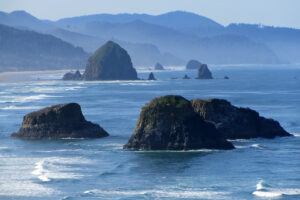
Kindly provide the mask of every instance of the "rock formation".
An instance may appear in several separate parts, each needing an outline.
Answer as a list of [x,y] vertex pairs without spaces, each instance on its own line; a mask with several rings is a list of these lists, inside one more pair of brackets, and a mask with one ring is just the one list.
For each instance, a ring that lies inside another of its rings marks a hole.
[[206,64],[202,64],[200,67],[199,69],[198,67],[198,75],[197,79],[212,79],[212,74],[208,68]]
[[230,78],[227,76],[223,76],[225,77],[223,78],[228,80]]
[[69,72],[65,74],[64,73],[63,80],[82,80],[82,76],[79,70],[78,69],[75,73]]
[[135,130],[128,142],[123,148],[125,149],[146,150],[184,150],[208,148],[209,149],[234,149],[233,145],[229,142],[225,140],[223,136],[218,132],[212,123],[205,122],[199,114],[195,112],[191,104],[191,102],[180,96],[169,95],[153,99],[143,107]]
[[195,60],[191,60],[187,63],[186,68],[187,69],[198,69],[201,65],[201,63],[199,61]]
[[263,117],[259,116],[257,112],[248,108],[239,108],[234,106],[229,102],[225,100],[219,99],[207,99],[205,100],[197,99],[191,101],[195,111],[201,115],[205,120],[211,122],[215,124],[217,129],[228,139],[245,139],[258,137],[269,138],[273,138],[277,136],[290,136],[290,134],[283,129],[278,122],[271,119],[267,119]]
[[153,73],[151,72],[148,77],[148,80],[156,80],[156,78],[155,78]]
[[45,108],[41,110],[33,112],[28,114],[24,117],[22,125],[20,129],[17,133],[13,133],[12,137],[22,138],[29,139],[48,139],[71,138],[97,138],[104,137],[109,135],[105,130],[98,125],[85,120],[85,119],[82,113],[80,105],[73,103],[69,103],[65,104],[61,104]]
[[111,41],[109,41],[97,50],[88,60],[85,72],[83,75],[83,80],[137,80],[137,71],[133,68],[130,56],[128,54],[124,49],[117,44]]
[[186,73],[183,78],[184,79],[191,79]]
[[164,68],[160,63],[156,63],[155,68],[153,69],[158,70],[164,70]]

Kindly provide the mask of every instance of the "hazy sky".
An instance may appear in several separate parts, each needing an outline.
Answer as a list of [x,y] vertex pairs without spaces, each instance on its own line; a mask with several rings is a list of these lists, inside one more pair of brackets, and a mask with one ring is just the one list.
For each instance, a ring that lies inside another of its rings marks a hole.
[[234,22],[257,23],[266,25],[283,26],[300,28],[300,0],[0,0],[0,11],[10,12],[14,10],[24,10],[39,18],[55,20],[60,18],[83,15],[101,13],[136,13],[159,14],[171,11],[180,10],[193,12],[210,18],[224,25]]

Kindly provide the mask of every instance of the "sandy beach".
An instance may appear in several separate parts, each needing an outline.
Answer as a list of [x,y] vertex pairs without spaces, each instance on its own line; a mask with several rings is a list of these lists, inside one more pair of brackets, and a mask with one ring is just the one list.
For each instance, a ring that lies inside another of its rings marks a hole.
[[10,82],[29,81],[35,81],[43,80],[37,76],[40,76],[38,75],[53,74],[63,74],[72,70],[45,70],[43,71],[27,71],[9,72],[4,72],[0,73],[0,82]]

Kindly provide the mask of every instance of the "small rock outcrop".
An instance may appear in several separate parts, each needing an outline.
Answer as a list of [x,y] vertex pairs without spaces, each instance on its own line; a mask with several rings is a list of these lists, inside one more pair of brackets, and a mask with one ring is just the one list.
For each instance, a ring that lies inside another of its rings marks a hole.
[[191,60],[187,63],[186,68],[187,69],[198,69],[201,65],[201,63],[199,61],[195,60]]
[[156,78],[155,78],[153,73],[151,72],[148,77],[148,80],[156,80]]
[[210,79],[214,78],[212,76],[212,74],[208,68],[206,64],[202,64],[200,67],[199,69],[198,67],[198,75],[197,79]]
[[186,73],[183,78],[184,79],[191,79]]
[[224,76],[224,79],[228,80],[230,78],[228,76]]
[[198,113],[207,121],[214,123],[216,127],[223,135],[227,139],[246,139],[259,137],[268,138],[273,138],[277,136],[290,136],[290,134],[283,129],[277,121],[259,116],[257,112],[248,108],[241,108],[233,106],[230,102],[222,99],[207,99],[205,100],[197,99],[191,101],[195,111]]
[[199,114],[195,112],[191,104],[191,102],[180,96],[169,95],[153,99],[143,107],[135,130],[128,142],[123,148],[125,149],[144,150],[186,150],[207,148],[210,149],[232,149],[234,148],[232,144],[224,139],[224,137],[220,134],[212,123],[205,122]]
[[164,70],[164,68],[160,63],[156,63],[155,67],[153,68],[156,70]]
[[131,59],[126,50],[121,47],[117,44],[111,41],[109,41],[101,47],[89,58],[85,71],[83,75],[83,79],[88,81],[97,80],[136,80],[138,79],[136,70],[133,67]]
[[30,139],[48,139],[71,138],[98,138],[105,137],[109,135],[105,130],[98,125],[85,120],[85,119],[82,113],[80,105],[76,103],[68,103],[66,104],[61,104],[45,108],[41,110],[30,113],[25,116],[21,127],[17,133],[13,133],[11,137]]
[[69,72],[65,74],[64,73],[63,80],[82,80],[82,76],[79,70],[78,69],[75,73]]

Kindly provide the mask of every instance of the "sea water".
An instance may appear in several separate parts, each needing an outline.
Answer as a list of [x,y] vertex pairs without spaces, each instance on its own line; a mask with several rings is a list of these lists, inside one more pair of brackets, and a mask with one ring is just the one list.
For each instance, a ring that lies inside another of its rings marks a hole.
[[[157,81],[105,81],[85,82],[61,81],[62,73],[39,74],[29,75],[30,81],[16,82],[0,82],[0,199],[105,199],[273,199],[300,199],[300,66],[229,66],[225,67],[212,67],[213,80],[195,80],[196,70],[170,69],[163,71],[153,71]],[[263,116],[278,120],[284,128],[296,136],[283,138],[239,140],[232,141],[237,149],[226,151],[221,150],[173,151],[130,151],[122,149],[134,130],[142,106],[153,98],[168,94],[178,94],[188,99],[203,98],[221,98],[229,100],[234,105],[255,109]],[[86,119],[99,124],[110,133],[110,137],[97,139],[25,140],[10,138],[10,134],[17,131],[20,127],[25,114],[47,106],[75,101],[80,104]],[[139,71],[138,77],[147,78],[149,71]],[[186,73],[193,79],[185,80],[181,79]],[[223,76],[229,76],[230,80],[224,80]]]

